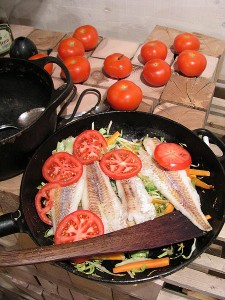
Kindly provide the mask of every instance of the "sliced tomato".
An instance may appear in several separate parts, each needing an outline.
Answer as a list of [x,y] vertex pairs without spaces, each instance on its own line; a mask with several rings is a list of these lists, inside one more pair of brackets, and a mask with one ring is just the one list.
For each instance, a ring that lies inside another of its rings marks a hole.
[[82,174],[83,170],[83,166],[79,160],[72,155],[66,152],[57,152],[48,158],[45,162],[42,168],[42,172],[43,176],[47,181],[52,183],[55,182],[59,183],[62,186],[66,186],[70,185],[79,180]]
[[55,197],[55,193],[59,193],[61,186],[57,183],[47,183],[40,189],[36,195],[35,200],[35,206],[38,214],[41,220],[45,223],[49,225],[52,225],[52,221],[49,219],[47,215],[48,213],[51,209],[54,203]]
[[154,152],[154,156],[157,162],[163,167],[168,170],[181,170],[185,169],[191,165],[192,161],[191,156],[189,152],[181,146],[175,143],[165,143],[167,142],[157,145]]
[[106,140],[101,133],[96,130],[86,130],[76,137],[73,147],[73,154],[80,160],[82,164],[89,164],[95,161],[96,161],[100,160],[103,154],[106,150],[108,145]]
[[55,244],[60,244],[82,240],[104,234],[104,226],[101,220],[97,215],[92,212],[88,210],[77,210],[64,217],[62,221],[58,225],[55,233],[54,240]]
[[138,156],[132,152],[128,150],[124,149],[118,149],[107,152],[100,161],[100,166],[103,172],[112,179],[119,180],[130,178],[138,174],[140,171],[142,167],[142,163]]

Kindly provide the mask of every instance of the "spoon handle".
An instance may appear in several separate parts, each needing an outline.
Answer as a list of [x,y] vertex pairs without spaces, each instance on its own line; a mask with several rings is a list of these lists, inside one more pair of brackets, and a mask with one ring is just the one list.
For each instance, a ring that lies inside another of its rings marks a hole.
[[4,125],[0,125],[0,130],[2,130],[12,128],[19,130],[19,128],[11,124],[2,124]]

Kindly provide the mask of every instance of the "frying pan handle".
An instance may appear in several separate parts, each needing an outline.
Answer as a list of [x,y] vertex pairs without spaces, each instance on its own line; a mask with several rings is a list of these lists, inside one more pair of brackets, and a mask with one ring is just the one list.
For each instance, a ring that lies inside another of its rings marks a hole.
[[93,88],[90,88],[86,89],[81,93],[79,97],[72,113],[69,118],[62,118],[61,116],[63,112],[73,100],[75,95],[73,94],[71,94],[71,95],[67,101],[62,107],[58,114],[58,127],[61,127],[65,125],[74,119],[75,116],[82,101],[85,95],[89,93],[93,93],[97,94],[97,99],[98,99],[96,104],[82,115],[82,116],[90,113],[100,104],[101,98],[101,94],[98,89]]
[[25,232],[27,231],[25,221],[22,216],[20,210],[17,211],[13,213],[8,213],[0,216],[0,237],[3,237],[12,234],[21,232]]
[[45,65],[49,63],[54,63],[58,65],[63,71],[65,74],[65,81],[66,83],[56,90],[54,90],[53,96],[53,100],[51,104],[46,108],[45,112],[45,114],[47,110],[55,111],[59,104],[63,102],[73,89],[73,82],[70,73],[67,68],[62,61],[55,57],[49,56],[34,60],[32,62],[43,68],[44,68]]
[[207,136],[209,138],[209,142],[218,146],[221,151],[222,151],[223,155],[221,156],[217,156],[218,160],[222,163],[225,162],[225,145],[221,139],[220,139],[216,136],[210,131],[204,128],[199,128],[201,129],[197,129],[193,130],[196,135],[199,136],[203,136],[201,137]]

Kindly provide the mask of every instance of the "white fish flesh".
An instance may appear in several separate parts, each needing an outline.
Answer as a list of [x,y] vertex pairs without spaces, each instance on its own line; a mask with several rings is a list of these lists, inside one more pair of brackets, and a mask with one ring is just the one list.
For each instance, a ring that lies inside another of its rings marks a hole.
[[83,194],[82,199],[82,208],[90,210],[96,214],[100,217],[104,225],[104,232],[106,233],[118,230],[127,227],[126,218],[126,212],[124,209],[120,200],[117,196],[111,185],[109,177],[104,174],[101,169],[98,162],[95,162],[86,166],[85,175],[85,185]]
[[55,199],[54,204],[50,212],[53,225],[53,231],[55,232],[57,226],[62,219],[67,215],[77,210],[80,202],[81,202],[83,192],[84,188],[84,175],[82,174],[81,178],[76,182],[71,185],[64,187],[63,187],[56,193],[55,194]]
[[146,221],[154,219],[156,216],[156,211],[154,206],[151,202],[153,201],[151,197],[146,190],[144,185],[142,181],[139,177],[135,176],[128,179],[121,180],[117,180],[116,183],[119,197],[122,199],[122,203],[125,208],[127,212],[127,218],[130,225],[138,224]]
[[200,198],[196,190],[193,186],[190,179],[187,175],[185,170],[177,171],[168,171],[161,167],[153,158],[154,148],[156,145],[157,141],[147,137],[144,141],[144,146],[147,151],[143,149],[139,149],[139,156],[142,161],[143,166],[140,173],[144,176],[148,176],[149,178],[160,192],[164,196],[173,204],[176,209],[180,211],[194,224],[199,228],[204,231],[210,231],[212,228],[209,223],[206,219],[201,209]]

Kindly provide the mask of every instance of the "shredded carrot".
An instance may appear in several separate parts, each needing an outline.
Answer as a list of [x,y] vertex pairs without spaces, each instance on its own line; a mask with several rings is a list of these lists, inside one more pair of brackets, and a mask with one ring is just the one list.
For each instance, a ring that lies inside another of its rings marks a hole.
[[110,136],[107,140],[107,143],[108,145],[113,144],[120,135],[120,134],[117,130],[115,133]]
[[210,171],[206,170],[194,169],[187,168],[189,169],[186,169],[187,174],[189,175],[202,176],[210,176]]
[[204,189],[212,189],[215,187],[212,185],[210,185],[197,178],[193,179],[193,180],[196,186],[200,187]]
[[158,199],[156,198],[152,200],[152,203],[155,204],[167,204],[168,202],[168,200]]
[[167,266],[170,264],[170,260],[169,257],[162,257],[164,258],[159,258],[150,260],[146,260],[129,263],[123,265],[117,266],[113,268],[113,273],[120,273],[130,271],[137,269],[142,269],[140,268],[145,267],[145,269],[156,268]]
[[111,254],[104,254],[91,256],[91,259],[104,260],[124,260],[125,258],[125,257],[124,253],[113,253]]
[[164,212],[166,214],[170,213],[174,211],[174,206],[170,203],[169,202]]
[[210,220],[212,218],[211,215],[205,215],[206,220]]

